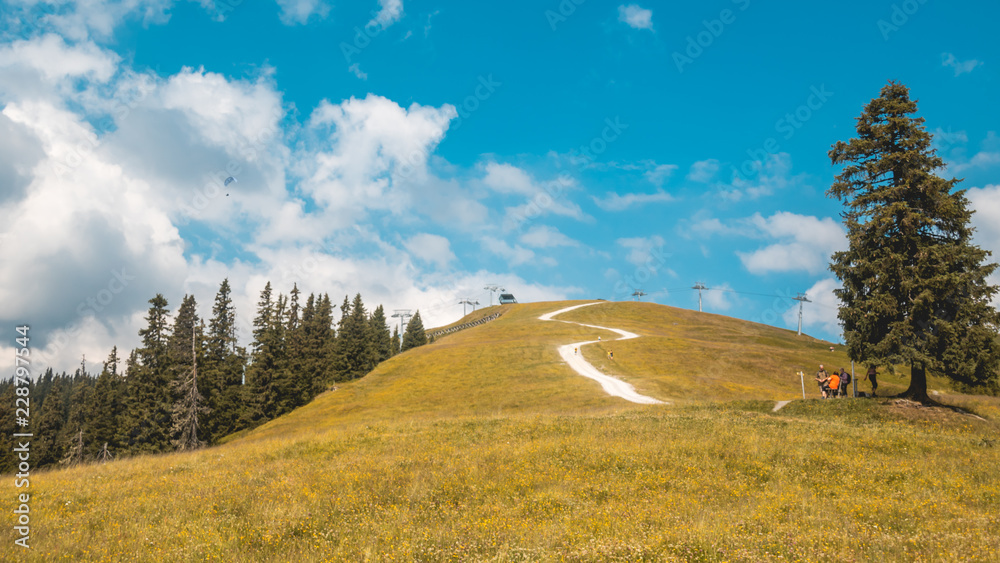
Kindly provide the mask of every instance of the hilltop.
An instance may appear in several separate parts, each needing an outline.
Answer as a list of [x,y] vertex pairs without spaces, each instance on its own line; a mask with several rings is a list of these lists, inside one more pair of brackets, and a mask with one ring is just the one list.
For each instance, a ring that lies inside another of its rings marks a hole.
[[[559,319],[628,330],[640,337],[616,343],[614,333],[567,323],[538,321],[541,314],[583,302],[510,304],[496,320],[447,335],[389,359],[364,378],[334,387],[305,406],[219,447],[39,473],[32,478],[35,531],[27,560],[46,561],[62,555],[78,560],[380,561],[393,559],[437,561],[869,559],[997,559],[994,531],[1000,510],[997,398],[954,395],[940,380],[931,383],[948,403],[965,405],[985,418],[939,409],[913,408],[887,400],[815,400],[815,384],[806,384],[807,401],[796,400],[775,414],[774,401],[802,398],[796,370],[847,363],[843,352],[822,341],[750,322],[645,303],[604,303],[564,313]],[[636,405],[604,394],[599,385],[570,371],[555,350],[560,345],[597,338],[602,342],[581,349],[588,362],[670,405]],[[901,380],[887,376],[883,387],[902,389]],[[12,535],[0,550],[1,558],[10,559]],[[16,491],[6,479],[0,492],[13,499]],[[837,530],[842,542],[827,539],[828,530]]]

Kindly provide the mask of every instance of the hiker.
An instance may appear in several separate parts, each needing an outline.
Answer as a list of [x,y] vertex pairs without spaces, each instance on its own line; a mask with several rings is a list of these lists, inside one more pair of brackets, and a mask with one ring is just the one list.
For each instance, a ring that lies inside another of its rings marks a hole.
[[608,354],[608,358],[609,360],[613,360],[614,358],[613,351],[609,350]]
[[828,383],[828,387],[833,397],[837,397],[840,386],[840,376],[836,371],[829,376]]
[[851,375],[842,367],[839,374],[840,378],[840,396],[844,397],[847,396],[848,391],[848,387],[851,381]]
[[574,355],[577,355],[578,351],[578,348],[576,347],[574,347]]
[[876,396],[876,391],[878,386],[877,381],[877,375],[875,366],[869,366],[865,379],[870,380],[872,388],[872,397]]
[[823,365],[821,364],[815,378],[818,384],[821,394],[822,398],[827,398],[827,392],[826,385],[828,381],[829,377],[828,373],[825,370]]

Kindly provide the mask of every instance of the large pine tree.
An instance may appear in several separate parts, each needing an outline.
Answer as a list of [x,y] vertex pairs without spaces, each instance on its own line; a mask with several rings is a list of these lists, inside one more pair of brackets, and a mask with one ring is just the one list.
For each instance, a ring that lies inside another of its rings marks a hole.
[[295,283],[288,299],[283,331],[284,345],[284,352],[275,381],[275,385],[278,396],[278,403],[277,415],[288,412],[305,403],[300,380],[305,372],[305,365],[307,361],[305,335],[301,316],[303,312],[299,302],[300,291]]
[[247,359],[245,350],[238,345],[236,334],[236,313],[230,296],[231,290],[228,279],[224,279],[216,295],[206,337],[206,350],[204,368],[199,371],[200,378],[204,384],[204,393],[209,410],[204,423],[205,436],[208,441],[213,442],[239,429],[239,421],[245,407],[243,397],[243,377]]
[[331,376],[330,360],[335,343],[334,332],[332,326],[332,304],[327,293],[317,298],[311,293],[303,310],[302,322],[304,355],[302,372],[299,380],[300,391],[303,397],[303,402],[307,402],[324,390]]
[[62,459],[67,445],[64,441],[64,429],[66,418],[66,403],[63,397],[65,378],[56,376],[50,379],[50,386],[39,406],[38,415],[31,417],[32,431],[35,437],[31,445],[32,464],[39,467],[56,463]]
[[151,305],[146,318],[148,327],[139,331],[143,345],[136,352],[136,362],[130,362],[128,373],[128,414],[125,426],[128,449],[134,453],[153,453],[171,450],[169,432],[171,424],[172,400],[170,386],[170,356],[168,346],[170,334],[167,301],[162,295],[158,294],[149,301]]
[[345,306],[341,306],[343,315],[336,339],[337,343],[337,353],[338,379],[343,380],[357,379],[368,373],[375,366],[375,355],[372,343],[370,322],[359,292],[348,307],[345,296]]
[[168,351],[170,355],[172,376],[170,385],[173,392],[173,398],[170,435],[172,444],[179,450],[197,449],[204,444],[200,427],[208,410],[203,396],[199,388],[198,373],[199,358],[202,349],[201,338],[202,331],[196,311],[197,305],[193,295],[186,295],[178,311],[168,346]]
[[245,395],[248,404],[241,423],[245,427],[253,427],[273,418],[278,410],[278,405],[275,384],[275,376],[280,368],[283,345],[282,338],[283,328],[282,323],[284,312],[284,297],[280,295],[276,302],[272,297],[272,288],[269,281],[262,291],[258,303],[258,311],[253,324],[254,341],[252,345],[251,362],[248,368]]
[[402,351],[406,351],[412,348],[424,345],[428,342],[420,314],[418,309],[407,324],[402,340]]
[[109,452],[119,452],[119,447],[116,436],[118,426],[121,418],[123,382],[118,366],[119,362],[117,347],[114,347],[96,380],[89,407],[90,430],[88,454],[92,457],[96,457],[106,443]]
[[388,328],[383,306],[379,305],[372,314],[370,318],[370,323],[371,339],[374,357],[374,364],[376,365],[392,356],[392,339]]
[[64,431],[64,439],[67,443],[68,455],[61,460],[63,463],[73,465],[80,463],[87,459],[93,447],[92,432],[92,424],[90,408],[95,380],[86,371],[86,363],[82,361],[81,366],[75,373],[71,383],[71,389],[67,406],[67,416]]
[[844,221],[848,231],[849,250],[834,253],[831,270],[840,278],[843,288],[836,292],[842,303],[839,311],[850,356],[861,364],[890,366],[907,363],[912,368],[909,387],[902,396],[927,403],[926,372],[944,375],[967,387],[996,387],[996,371],[1000,350],[996,341],[1000,315],[989,303],[998,289],[985,281],[996,265],[987,263],[990,253],[972,244],[969,203],[962,190],[953,190],[959,181],[935,175],[945,165],[931,145],[931,135],[923,128],[924,119],[911,116],[918,110],[906,86],[891,81],[866,107],[857,121],[857,138],[835,144],[829,154],[834,165],[845,165],[827,194],[845,202]]

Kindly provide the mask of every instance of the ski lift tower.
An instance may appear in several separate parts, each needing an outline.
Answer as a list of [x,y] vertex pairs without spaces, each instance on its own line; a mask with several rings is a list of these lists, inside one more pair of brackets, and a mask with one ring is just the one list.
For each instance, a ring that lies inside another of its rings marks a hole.
[[799,301],[800,305],[799,307],[798,324],[798,335],[801,336],[802,332],[803,306],[803,302],[811,302],[804,293],[800,293],[795,297],[791,299]]
[[467,314],[466,310],[466,306],[469,305],[473,306],[473,309],[475,312],[477,304],[478,306],[479,304],[478,300],[474,301],[469,298],[465,298],[461,300],[460,299],[459,304],[463,304],[463,317]]
[[492,306],[492,302],[493,294],[498,291],[502,292],[506,290],[502,287],[495,284],[490,284],[486,286],[485,285],[484,289],[490,291],[490,306]]
[[698,290],[699,306],[699,312],[702,312],[702,290],[706,290],[708,289],[702,282],[698,282],[691,288]]
[[631,295],[636,299],[634,300],[638,302],[642,296],[647,295],[647,294],[640,289],[638,289]]
[[390,316],[393,318],[400,318],[399,327],[399,334],[402,335],[403,333],[403,327],[408,321],[412,316],[409,309],[398,309]]

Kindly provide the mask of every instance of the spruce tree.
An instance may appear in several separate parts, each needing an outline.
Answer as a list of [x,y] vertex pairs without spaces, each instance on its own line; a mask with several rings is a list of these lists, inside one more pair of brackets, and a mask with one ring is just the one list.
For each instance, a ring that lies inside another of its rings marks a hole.
[[402,340],[402,351],[406,351],[413,348],[427,344],[427,339],[420,314],[418,309],[408,322]]
[[357,379],[368,373],[374,366],[375,353],[372,341],[370,323],[360,293],[357,293],[349,308],[347,316],[341,319],[341,328],[337,336],[337,343],[338,365],[340,369],[340,379],[345,380]]
[[345,343],[342,341],[347,333],[347,327],[350,322],[351,310],[351,305],[348,297],[346,294],[340,308],[340,318],[337,324],[336,334],[330,352],[331,366],[332,370],[328,378],[329,381],[339,381],[347,379],[347,374],[351,368],[345,352]]
[[393,326],[393,333],[391,341],[391,355],[395,355],[400,353],[401,345],[401,339],[398,326]]
[[95,380],[86,372],[85,361],[81,361],[81,366],[76,372],[70,384],[70,392],[67,404],[67,415],[63,439],[68,439],[67,444],[69,455],[61,461],[65,464],[76,464],[82,462],[88,455],[95,452],[88,452],[84,444],[93,446],[93,441],[91,435],[92,420],[90,411]]
[[279,405],[277,414],[282,414],[290,411],[305,403],[301,387],[301,378],[306,365],[305,335],[300,316],[302,312],[299,301],[300,291],[295,283],[288,298],[283,331],[284,346],[276,384]]
[[132,365],[128,375],[128,416],[126,425],[128,437],[127,448],[134,453],[153,453],[171,450],[169,432],[171,424],[172,400],[170,389],[170,360],[168,352],[169,331],[167,301],[162,295],[158,294],[149,301],[151,305],[146,318],[148,327],[139,331],[143,344],[136,352],[137,363]]
[[906,86],[891,81],[865,108],[857,122],[858,137],[836,143],[829,154],[833,164],[845,166],[827,193],[845,203],[843,218],[848,232],[849,250],[834,253],[831,270],[840,278],[843,288],[835,292],[842,302],[839,312],[850,357],[861,364],[891,366],[905,362],[911,369],[910,383],[902,396],[927,403],[926,372],[947,376],[965,387],[996,387],[996,370],[1000,353],[996,339],[1000,316],[989,302],[998,289],[985,281],[997,266],[985,262],[991,254],[972,244],[969,203],[962,190],[953,190],[960,180],[942,178],[934,173],[945,165],[931,145],[931,135],[924,129],[924,119],[911,116],[918,110]]
[[[15,386],[13,377],[0,382],[0,450],[6,454],[0,456],[0,474],[14,473],[18,463],[17,454],[11,454],[13,448],[17,446],[14,440],[13,434],[28,431],[28,428],[19,426],[17,422],[18,418],[16,410],[23,405],[16,402],[18,397],[16,393],[17,386],[24,389],[25,385]],[[31,396],[32,383],[29,378],[27,397]]]
[[330,370],[329,360],[334,340],[334,334],[332,326],[332,305],[328,295],[317,297],[311,293],[303,309],[302,320],[302,371],[298,374],[298,387],[304,404],[326,389]]
[[56,376],[51,379],[50,387],[43,400],[38,407],[38,415],[32,417],[32,433],[34,437],[31,446],[32,466],[41,467],[59,462],[63,458],[66,444],[63,440],[65,421],[65,402],[63,396],[65,378]]
[[272,298],[272,289],[269,281],[262,291],[258,303],[258,312],[254,322],[251,362],[247,370],[246,397],[248,406],[242,421],[243,427],[253,427],[273,418],[278,408],[275,391],[275,375],[280,363],[282,343],[280,339],[281,331],[275,328],[280,325],[283,312],[278,307],[284,308],[284,300],[281,295],[276,303]]
[[209,411],[203,426],[207,441],[214,442],[239,429],[239,421],[245,407],[243,395],[243,377],[247,360],[246,351],[238,345],[236,337],[236,313],[230,296],[231,291],[228,279],[224,279],[216,295],[206,337],[206,350],[204,368],[200,370],[199,377],[204,383],[204,394]]
[[116,452],[120,449],[116,437],[122,406],[122,392],[124,383],[118,368],[119,359],[117,353],[117,347],[114,347],[96,380],[91,398],[89,410],[90,429],[88,453],[95,458],[106,443],[109,451]]
[[392,356],[392,341],[383,307],[379,305],[372,314],[370,320],[370,328],[372,345],[374,358],[374,365],[377,365]]
[[200,434],[200,421],[208,411],[204,398],[199,388],[198,375],[199,356],[201,355],[201,332],[196,311],[196,302],[193,295],[186,295],[179,307],[168,346],[171,362],[172,375],[170,385],[173,395],[170,435],[173,446],[178,450],[197,449],[205,443]]

